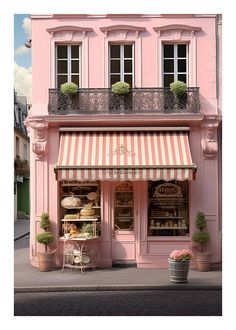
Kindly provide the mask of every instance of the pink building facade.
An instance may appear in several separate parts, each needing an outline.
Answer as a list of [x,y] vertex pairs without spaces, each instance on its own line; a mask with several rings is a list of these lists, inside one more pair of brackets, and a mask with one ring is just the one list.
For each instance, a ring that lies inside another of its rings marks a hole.
[[[109,267],[115,264],[134,264],[138,267],[167,268],[169,252],[175,249],[192,248],[191,235],[195,230],[195,217],[198,210],[206,213],[207,229],[211,237],[208,247],[211,252],[212,266],[221,264],[221,81],[221,17],[217,15],[76,15],[32,15],[32,107],[26,121],[31,143],[31,198],[30,257],[32,265],[37,267],[37,254],[42,248],[35,240],[35,235],[40,231],[39,222],[41,212],[49,212],[55,239],[53,244],[57,249],[57,264],[61,267],[63,244],[63,219],[67,213],[71,214],[76,210],[68,210],[62,207],[61,201],[73,193],[80,198],[81,208],[89,202],[86,196],[94,192],[98,199],[92,205],[97,218],[98,236],[95,243],[99,255],[98,266]],[[184,100],[178,100],[169,89],[169,84],[179,79],[188,85]],[[71,99],[61,94],[60,85],[66,82],[75,82],[79,87],[78,93]],[[118,81],[128,82],[131,87],[130,93],[124,96],[113,95],[111,85]]]

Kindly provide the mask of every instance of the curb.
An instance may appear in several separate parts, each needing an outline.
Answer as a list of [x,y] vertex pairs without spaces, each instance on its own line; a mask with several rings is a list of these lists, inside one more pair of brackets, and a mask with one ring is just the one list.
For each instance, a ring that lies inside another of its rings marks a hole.
[[14,237],[14,241],[16,241],[30,234],[30,232],[25,232],[27,233],[24,233],[18,236]]
[[181,284],[179,285],[172,284],[168,285],[158,285],[154,286],[144,285],[133,285],[97,285],[63,286],[51,286],[29,287],[14,287],[14,293],[22,293],[45,292],[61,292],[84,291],[133,291],[156,290],[222,290],[222,287],[218,285],[204,286],[201,285],[197,286],[189,285],[185,286]]

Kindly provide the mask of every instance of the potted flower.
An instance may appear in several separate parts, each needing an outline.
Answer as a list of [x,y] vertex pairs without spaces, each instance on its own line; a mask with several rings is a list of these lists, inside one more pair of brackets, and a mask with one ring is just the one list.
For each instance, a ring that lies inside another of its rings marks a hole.
[[196,226],[199,230],[199,232],[197,232],[193,233],[192,237],[192,241],[200,246],[200,250],[196,254],[196,267],[198,271],[209,271],[210,269],[210,259],[211,255],[209,251],[206,251],[206,246],[209,241],[210,241],[210,237],[209,233],[204,231],[205,226],[206,228],[206,223],[205,214],[202,212],[197,212],[196,217]]
[[49,231],[50,225],[49,215],[48,214],[43,212],[41,215],[40,226],[44,231],[44,232],[36,234],[35,238],[38,243],[43,244],[45,248],[45,252],[38,252],[38,262],[39,270],[42,271],[48,271],[53,270],[55,266],[54,259],[54,255],[56,250],[50,251],[49,249],[49,245],[54,239],[54,238],[53,234]]
[[188,273],[189,271],[190,261],[192,258],[192,252],[186,249],[181,249],[183,250],[173,250],[170,254],[168,261],[169,265],[170,276],[170,280],[171,282],[180,283],[186,283],[187,281]]
[[187,87],[186,83],[178,80],[170,84],[170,90],[171,90],[175,97],[176,103],[177,104],[179,108],[184,108],[186,107],[187,95]]
[[116,110],[122,110],[120,111],[128,110],[132,110],[132,93],[130,93],[130,86],[128,83],[124,82],[117,82],[113,84],[111,88],[112,95],[111,96],[111,100],[110,107]]

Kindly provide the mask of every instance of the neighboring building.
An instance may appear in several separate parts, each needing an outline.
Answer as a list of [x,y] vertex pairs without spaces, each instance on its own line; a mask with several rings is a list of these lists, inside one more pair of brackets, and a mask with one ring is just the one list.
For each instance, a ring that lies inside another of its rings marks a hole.
[[14,210],[15,208],[14,217],[15,222],[17,218],[28,217],[30,213],[30,209],[29,182],[30,175],[29,162],[29,146],[30,144],[26,129],[24,125],[24,120],[26,119],[28,111],[27,99],[23,96],[18,96],[14,90]]
[[[195,217],[198,210],[206,213],[207,229],[212,237],[208,246],[212,254],[212,266],[221,264],[221,75],[220,55],[221,35],[221,17],[217,15],[121,15],[58,15],[32,15],[32,83],[33,95],[31,112],[26,121],[31,143],[31,226],[30,249],[32,265],[37,266],[37,252],[42,248],[35,240],[35,234],[39,232],[40,213],[49,212],[57,250],[57,263],[61,266],[63,243],[63,219],[66,214],[79,212],[93,194],[96,198],[90,216],[99,218],[100,235],[96,242],[97,249],[100,253],[99,265],[107,268],[117,263],[130,263],[142,267],[166,268],[170,250],[192,247],[191,236],[195,230]],[[132,91],[124,97],[111,93],[111,85],[118,81],[128,82]],[[177,79],[187,83],[187,91],[182,98],[175,97],[168,87]],[[60,85],[66,82],[73,82],[79,85],[79,92],[74,97],[67,97],[60,92]],[[61,207],[61,201],[72,194],[80,196],[79,205],[72,210]],[[82,230],[78,222],[73,221]]]

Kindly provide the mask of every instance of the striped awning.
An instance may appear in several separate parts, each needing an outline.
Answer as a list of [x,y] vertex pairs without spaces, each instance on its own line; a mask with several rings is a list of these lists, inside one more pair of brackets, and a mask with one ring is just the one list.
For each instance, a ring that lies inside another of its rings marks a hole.
[[62,132],[60,138],[60,144],[58,162],[55,168],[58,180],[74,180],[83,181],[87,180],[91,181],[98,180],[173,180],[193,180],[196,166],[192,161],[187,131],[150,131],[146,132],[134,131],[129,132],[117,131],[112,132],[106,131],[94,132]]

